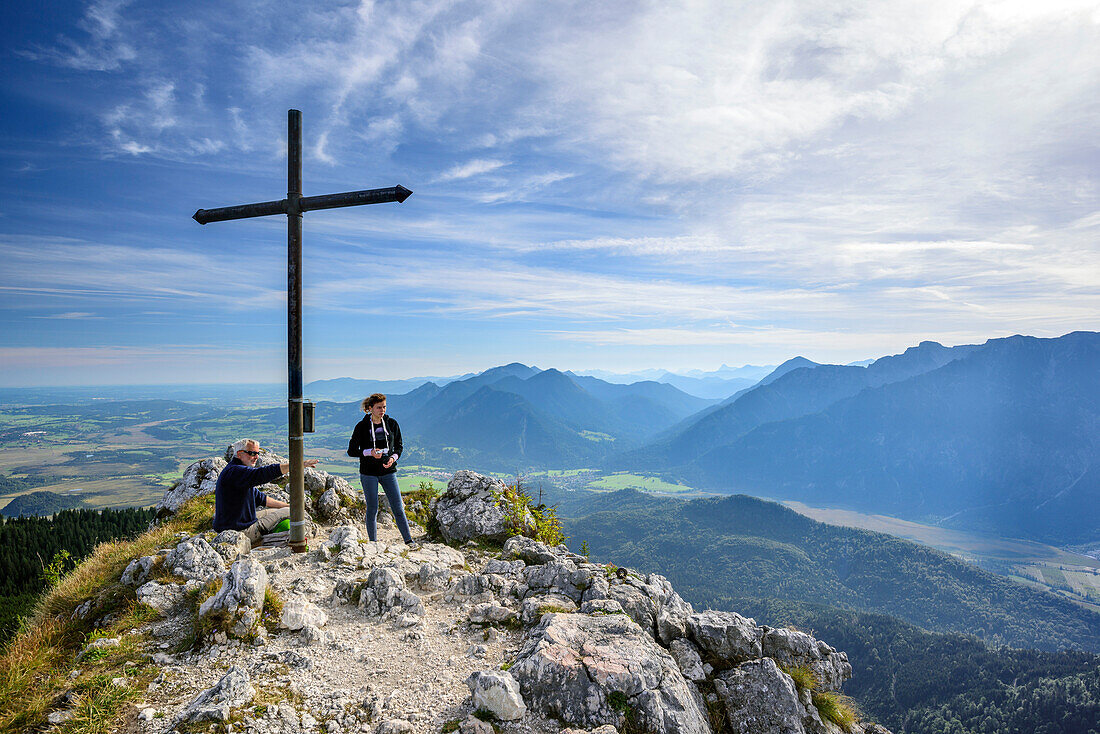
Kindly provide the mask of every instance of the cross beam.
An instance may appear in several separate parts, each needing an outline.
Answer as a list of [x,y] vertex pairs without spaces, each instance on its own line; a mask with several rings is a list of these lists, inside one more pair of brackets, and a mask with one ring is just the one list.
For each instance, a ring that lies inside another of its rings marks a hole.
[[302,355],[302,288],[301,265],[302,213],[309,211],[381,203],[404,202],[413,192],[399,185],[390,188],[363,190],[308,197],[302,197],[302,156],[301,111],[290,109],[288,113],[288,190],[287,199],[196,211],[193,217],[199,224],[281,214],[286,214],[288,221],[288,399],[290,479],[290,546],[294,552],[304,552],[309,548],[305,538]]

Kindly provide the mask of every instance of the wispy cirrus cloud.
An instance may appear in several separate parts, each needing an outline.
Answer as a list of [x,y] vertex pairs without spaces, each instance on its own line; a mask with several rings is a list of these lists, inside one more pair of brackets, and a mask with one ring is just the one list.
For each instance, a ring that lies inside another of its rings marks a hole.
[[497,170],[507,165],[506,161],[487,159],[474,159],[465,163],[457,165],[443,172],[438,178],[437,182],[445,182],[466,179]]
[[[10,161],[37,161],[63,141],[114,164],[115,200],[148,210],[145,185],[162,187],[161,207],[200,179],[230,191],[267,189],[272,172],[282,178],[287,107],[303,109],[309,193],[402,182],[417,194],[400,208],[332,211],[308,217],[307,307],[350,322],[358,314],[415,316],[426,331],[445,322],[477,323],[509,345],[534,333],[588,347],[662,345],[671,359],[677,344],[740,350],[801,339],[860,347],[867,339],[955,338],[1100,327],[1100,201],[1093,131],[1100,125],[1100,14],[1094,1],[1037,3],[998,0],[740,4],[706,0],[594,5],[573,0],[518,4],[502,0],[318,3],[303,9],[283,1],[215,5],[183,22],[172,1],[160,12],[120,0],[89,3],[83,16],[25,55],[62,74],[85,74],[53,103],[81,122],[72,141],[55,132],[36,157],[11,151]],[[9,312],[101,313],[112,299],[142,311],[211,308],[268,315],[282,310],[285,278],[279,258],[267,258],[242,280],[222,272],[230,238],[219,234],[180,244],[179,235],[117,216],[117,240],[93,243],[75,226],[54,238],[0,240],[12,264],[0,277]],[[51,232],[57,211],[28,196],[26,210],[0,212],[10,232]],[[18,187],[57,175],[28,170]],[[282,241],[281,223],[267,222],[272,240]],[[62,329],[64,318],[35,325]],[[294,28],[280,21],[293,8]]]

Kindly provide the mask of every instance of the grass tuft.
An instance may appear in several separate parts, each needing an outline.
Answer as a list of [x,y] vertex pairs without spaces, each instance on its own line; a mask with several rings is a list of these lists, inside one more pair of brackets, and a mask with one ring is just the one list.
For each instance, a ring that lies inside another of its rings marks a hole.
[[839,693],[830,691],[816,691],[811,694],[813,704],[821,716],[837,725],[846,732],[851,732],[860,717],[855,702],[849,697]]
[[802,665],[790,667],[780,664],[780,669],[792,678],[799,689],[813,691],[817,689],[819,685],[819,680],[813,670],[807,665]]

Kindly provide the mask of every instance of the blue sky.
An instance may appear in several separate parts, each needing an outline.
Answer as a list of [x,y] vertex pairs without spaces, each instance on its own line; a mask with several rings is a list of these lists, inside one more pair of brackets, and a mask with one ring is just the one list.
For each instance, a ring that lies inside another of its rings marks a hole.
[[1100,154],[1100,4],[1071,2],[505,2],[434,1],[289,3],[276,0],[189,2],[19,3],[5,10],[0,161],[0,386],[285,380],[285,217],[196,225],[194,210],[284,197],[286,109],[303,111],[305,195],[402,184],[416,192],[405,202],[305,215],[305,379],[456,374],[512,361],[570,369],[716,368],[719,364],[775,363],[798,354],[820,361],[845,362],[895,352],[926,338],[954,345],[1017,333],[1047,336],[1100,327]]

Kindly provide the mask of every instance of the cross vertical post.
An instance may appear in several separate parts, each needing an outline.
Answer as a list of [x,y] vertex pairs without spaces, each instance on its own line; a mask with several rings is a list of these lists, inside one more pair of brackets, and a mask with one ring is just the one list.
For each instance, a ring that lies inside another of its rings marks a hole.
[[301,111],[292,109],[288,113],[288,171],[286,199],[196,211],[192,218],[200,224],[286,213],[288,222],[287,243],[288,267],[287,271],[288,319],[288,432],[290,475],[290,531],[288,544],[295,553],[309,550],[305,535],[303,396],[302,323],[302,231],[303,213],[308,211],[379,203],[404,202],[413,192],[400,185],[388,188],[354,191],[307,197],[302,197],[302,142]]
[[303,381],[302,350],[302,213],[300,207],[302,188],[302,158],[301,111],[292,109],[288,113],[288,180],[287,203],[288,233],[288,433],[290,473],[290,531],[288,544],[294,552],[304,552],[308,547],[305,539],[304,486]]

